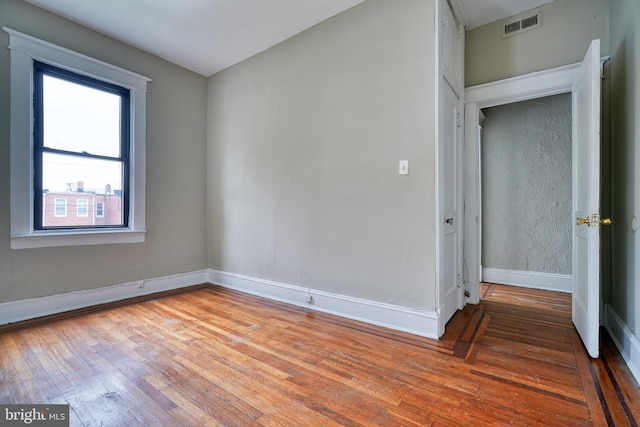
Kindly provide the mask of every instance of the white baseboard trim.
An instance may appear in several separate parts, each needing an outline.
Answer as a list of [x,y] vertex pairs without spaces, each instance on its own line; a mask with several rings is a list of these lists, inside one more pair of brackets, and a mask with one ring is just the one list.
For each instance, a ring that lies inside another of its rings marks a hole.
[[142,280],[88,290],[72,292],[43,297],[0,303],[0,325],[18,322],[44,316],[126,299],[200,284],[208,283],[208,269],[198,271]]
[[209,270],[209,279],[210,283],[251,294],[351,319],[431,338],[438,339],[438,316],[436,312],[425,311],[353,297],[325,292],[277,282],[216,270]]
[[572,275],[546,273],[488,268],[482,267],[482,281],[486,282],[517,286],[531,288],[571,293],[572,291]]
[[89,290],[78,291],[43,297],[0,303],[0,325],[8,324],[50,315],[155,293],[206,283],[210,283],[251,294],[335,315],[435,339],[439,336],[439,318],[436,312],[425,311],[353,297],[325,292],[277,282],[210,269],[197,271],[162,277],[141,280]]
[[605,304],[605,326],[636,380],[640,383],[640,340],[633,333],[617,314],[611,305]]

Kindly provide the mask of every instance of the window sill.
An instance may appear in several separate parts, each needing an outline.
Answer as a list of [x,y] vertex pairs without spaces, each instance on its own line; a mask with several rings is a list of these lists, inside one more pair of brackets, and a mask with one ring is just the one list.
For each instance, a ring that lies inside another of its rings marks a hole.
[[94,230],[74,230],[72,231],[57,231],[53,232],[49,231],[35,232],[29,235],[11,237],[11,249],[23,249],[68,246],[77,246],[111,244],[132,243],[141,243],[145,241],[145,237],[146,231],[134,230],[102,230],[98,231]]

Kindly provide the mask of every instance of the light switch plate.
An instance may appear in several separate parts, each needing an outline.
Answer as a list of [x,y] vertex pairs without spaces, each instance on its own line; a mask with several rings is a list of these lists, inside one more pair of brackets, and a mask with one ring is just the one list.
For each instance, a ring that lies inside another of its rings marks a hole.
[[400,160],[399,163],[399,175],[408,175],[409,171],[409,167],[408,160]]

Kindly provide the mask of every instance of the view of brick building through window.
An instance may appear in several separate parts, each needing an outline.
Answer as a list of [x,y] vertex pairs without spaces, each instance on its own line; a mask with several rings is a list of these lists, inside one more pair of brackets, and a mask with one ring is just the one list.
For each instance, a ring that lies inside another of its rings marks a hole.
[[80,181],[74,184],[68,184],[66,191],[50,191],[46,189],[42,192],[43,202],[43,227],[75,227],[98,226],[117,226],[123,224],[122,207],[122,197],[121,190],[112,190],[108,183],[103,190],[91,189],[84,189],[84,182]]

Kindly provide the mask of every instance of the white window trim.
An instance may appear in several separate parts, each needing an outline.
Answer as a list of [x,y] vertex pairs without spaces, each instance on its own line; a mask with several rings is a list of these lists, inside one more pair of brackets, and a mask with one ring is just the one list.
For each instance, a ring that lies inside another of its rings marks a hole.
[[[151,79],[22,33],[3,27],[4,31],[9,34],[11,107],[10,128],[10,159],[11,249],[44,247],[145,242],[145,196],[146,100],[147,84]],[[33,102],[33,59],[130,89],[131,115],[130,187],[129,222],[128,228],[56,230],[35,230],[33,222]]]
[[[78,217],[87,217],[89,216],[88,199],[77,199],[77,206],[76,208]],[[81,210],[82,203],[80,202],[84,202],[84,205]],[[84,211],[84,213],[80,212],[82,211],[80,210]]]
[[[96,202],[96,203],[95,207],[96,217],[100,218],[104,217],[104,202]],[[98,209],[98,206],[101,205],[101,209]],[[102,214],[97,213],[101,210]]]
[[[66,217],[67,215],[67,199],[65,198],[57,198],[57,196],[54,200],[54,217]],[[64,202],[64,214],[60,215],[58,213],[58,208],[57,204],[59,200],[60,201]]]

